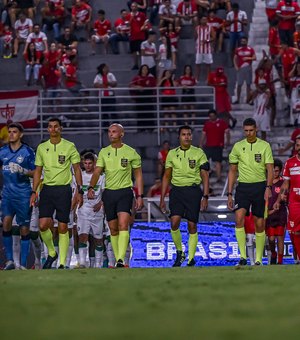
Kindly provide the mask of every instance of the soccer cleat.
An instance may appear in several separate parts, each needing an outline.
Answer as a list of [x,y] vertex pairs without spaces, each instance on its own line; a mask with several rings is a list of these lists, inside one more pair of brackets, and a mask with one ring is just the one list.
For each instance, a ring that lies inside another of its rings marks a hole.
[[124,268],[125,267],[124,264],[123,260],[119,259],[116,264],[116,267],[119,268]]
[[270,264],[271,265],[276,265],[277,263],[277,258],[275,257],[271,257]]
[[260,261],[256,261],[255,264],[255,266],[262,266],[263,265]]
[[14,270],[16,268],[14,262],[10,260],[8,261],[7,261],[5,266],[4,269],[5,270]]
[[27,270],[27,268],[21,265],[20,264],[19,270]]
[[246,266],[247,264],[247,260],[243,258],[240,258],[240,260],[236,266]]
[[188,263],[187,266],[191,267],[195,266],[196,263],[193,257]]
[[183,251],[177,251],[176,254],[176,259],[173,265],[173,267],[180,267],[184,261],[185,261],[186,257]]
[[48,256],[45,263],[44,262],[43,269],[51,269],[53,262],[57,260],[58,256],[57,252],[56,254],[55,252],[55,256],[51,257],[49,254]]
[[65,269],[65,266],[62,264],[60,264],[58,268],[59,269]]

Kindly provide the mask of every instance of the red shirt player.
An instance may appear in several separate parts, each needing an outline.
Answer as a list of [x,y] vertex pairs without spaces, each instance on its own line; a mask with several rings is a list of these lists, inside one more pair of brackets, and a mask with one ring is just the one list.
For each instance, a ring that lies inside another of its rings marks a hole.
[[284,167],[283,174],[284,181],[281,187],[280,194],[274,206],[275,211],[280,209],[280,200],[286,200],[288,195],[288,214],[287,229],[289,232],[292,243],[297,254],[298,258],[300,258],[300,137],[296,138],[295,149],[297,154],[287,160]]

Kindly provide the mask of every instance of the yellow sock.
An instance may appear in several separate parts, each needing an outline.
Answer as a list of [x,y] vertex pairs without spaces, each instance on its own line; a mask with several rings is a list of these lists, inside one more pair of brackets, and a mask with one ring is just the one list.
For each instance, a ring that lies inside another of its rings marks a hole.
[[129,241],[129,231],[120,231],[119,234],[119,240],[118,244],[119,252],[118,258],[116,260],[122,259],[120,260],[124,261],[125,256]]
[[171,233],[173,241],[175,245],[177,251],[182,251],[182,238],[181,233],[179,227],[178,229],[174,231],[171,228]]
[[116,236],[111,235],[110,237],[111,241],[111,243],[113,250],[116,260],[116,262],[119,258],[119,244],[118,246],[119,240],[119,235],[114,235]]
[[262,263],[262,259],[265,245],[265,231],[259,233],[257,232],[255,233],[256,239],[256,260],[254,261]]
[[60,265],[64,265],[65,267],[66,259],[67,255],[69,246],[69,235],[68,230],[65,234],[59,233],[59,249]]
[[194,234],[189,234],[188,249],[189,262],[194,258],[196,251],[198,240],[198,234],[197,232]]
[[40,232],[42,239],[46,246],[48,250],[48,254],[52,257],[54,257],[56,253],[53,241],[53,237],[52,233],[50,229],[45,230],[47,231],[40,231]]
[[246,236],[244,227],[240,228],[235,228],[236,239],[237,239],[239,249],[241,257],[242,258],[246,259],[247,258],[246,253]]

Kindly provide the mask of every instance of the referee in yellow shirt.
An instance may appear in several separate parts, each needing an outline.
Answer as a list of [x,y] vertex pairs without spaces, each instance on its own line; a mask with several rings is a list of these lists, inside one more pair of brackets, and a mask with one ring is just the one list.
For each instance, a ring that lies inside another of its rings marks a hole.
[[95,169],[88,188],[88,199],[94,199],[94,188],[98,181],[100,175],[105,171],[105,188],[102,197],[105,212],[111,234],[111,241],[113,249],[117,262],[115,267],[124,267],[124,260],[129,240],[129,228],[132,205],[133,205],[132,172],[135,178],[138,192],[135,208],[138,210],[142,208],[143,204],[143,181],[141,163],[141,158],[135,150],[122,142],[124,134],[124,129],[122,125],[114,123],[108,128],[108,136],[111,144],[100,151],[98,157]]
[[[247,265],[246,252],[246,236],[244,226],[245,215],[249,212],[250,208],[254,217],[256,241],[256,258],[255,265],[262,265],[262,259],[265,243],[265,208],[268,200],[272,193],[271,191],[273,180],[273,158],[270,144],[263,140],[257,138],[257,132],[256,121],[251,118],[246,118],[243,123],[243,128],[246,138],[236,143],[235,143],[229,156],[229,161],[230,165],[228,177],[228,208],[235,211],[236,226],[235,230],[241,258],[238,265],[242,266]],[[238,172],[238,183],[235,195],[235,199],[233,202],[233,188],[237,178]]]
[[36,168],[33,178],[33,189],[31,197],[31,205],[33,206],[36,198],[36,194],[43,172],[43,186],[40,194],[39,209],[39,224],[41,236],[48,249],[48,257],[42,269],[50,269],[52,264],[58,257],[54,247],[51,229],[53,225],[53,215],[55,211],[58,222],[59,242],[60,269],[64,269],[69,243],[68,223],[71,208],[72,192],[70,184],[72,181],[71,164],[72,165],[77,185],[77,203],[80,208],[83,202],[82,175],[80,167],[80,157],[75,145],[71,142],[66,140],[61,137],[62,127],[61,121],[57,118],[51,118],[48,122],[48,131],[50,135],[50,140],[40,144],[37,149],[35,162]]
[[[181,266],[185,259],[185,255],[182,249],[182,239],[179,227],[182,218],[186,218],[188,222],[189,239],[188,252],[189,259],[188,266],[194,266],[195,262],[194,258],[198,241],[197,224],[200,210],[206,210],[208,205],[209,179],[209,164],[206,156],[202,149],[192,146],[192,129],[188,126],[181,126],[179,129],[179,136],[180,146],[174,149],[170,150],[167,156],[165,167],[165,171],[162,183],[162,190],[160,203],[160,207],[163,212],[167,211],[164,199],[168,188],[171,181],[172,187],[170,192],[169,203],[171,222],[171,234],[177,251],[176,260],[172,267],[177,267]],[[201,181],[203,184],[203,193],[200,187]]]

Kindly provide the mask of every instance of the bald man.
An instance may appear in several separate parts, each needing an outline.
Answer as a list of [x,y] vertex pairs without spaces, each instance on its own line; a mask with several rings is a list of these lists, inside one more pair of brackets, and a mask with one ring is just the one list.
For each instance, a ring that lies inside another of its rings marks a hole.
[[111,234],[111,242],[116,259],[116,267],[124,267],[124,260],[129,241],[129,228],[132,205],[133,205],[132,174],[134,175],[137,188],[136,202],[135,207],[138,210],[143,207],[143,181],[140,155],[132,148],[122,142],[124,135],[124,129],[122,125],[114,123],[108,128],[108,136],[111,144],[100,151],[98,157],[95,169],[88,188],[88,199],[94,199],[95,195],[94,188],[101,174],[105,171],[105,189],[102,198],[105,212]]

